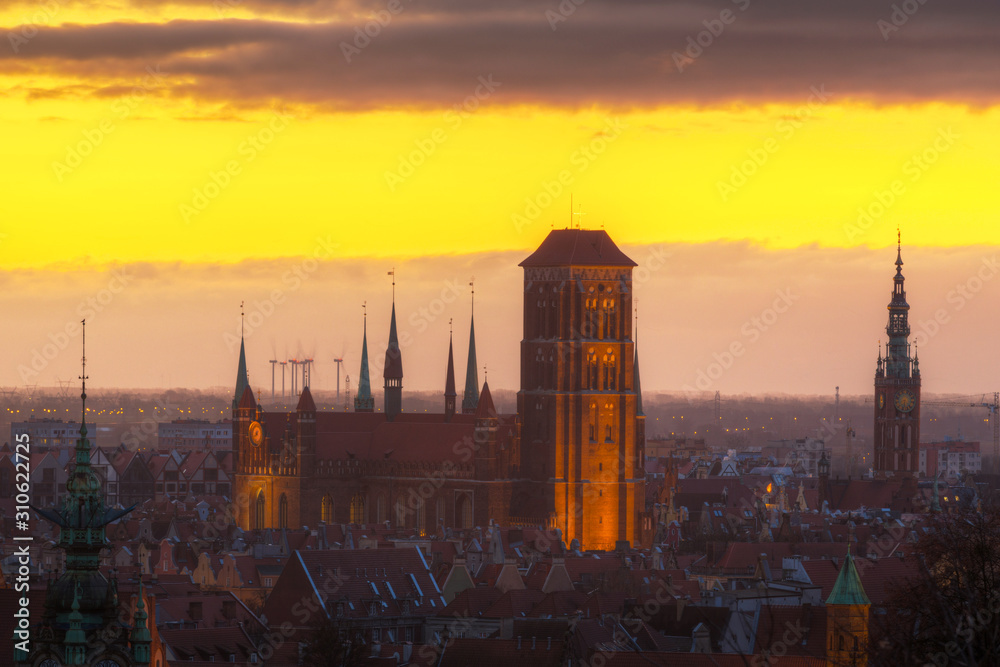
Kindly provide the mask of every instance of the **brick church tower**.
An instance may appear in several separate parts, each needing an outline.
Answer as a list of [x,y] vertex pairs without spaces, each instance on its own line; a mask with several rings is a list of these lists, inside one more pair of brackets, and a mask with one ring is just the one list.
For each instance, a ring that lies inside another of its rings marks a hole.
[[885,349],[885,356],[879,351],[875,380],[874,459],[873,466],[875,477],[881,479],[894,476],[916,476],[919,464],[920,390],[921,383],[918,358],[910,355],[908,309],[902,271],[901,246],[897,246],[896,272],[891,300],[888,306],[889,317],[886,329],[889,339]]
[[614,549],[618,541],[640,541],[640,513],[644,508],[644,475],[641,458],[644,443],[634,342],[632,338],[632,270],[635,265],[602,230],[565,229],[552,231],[538,249],[519,265],[524,269],[524,328],[521,346],[521,386],[517,397],[521,424],[520,486],[513,500],[512,514],[516,517],[538,518],[561,530],[567,545],[576,538],[584,549]]

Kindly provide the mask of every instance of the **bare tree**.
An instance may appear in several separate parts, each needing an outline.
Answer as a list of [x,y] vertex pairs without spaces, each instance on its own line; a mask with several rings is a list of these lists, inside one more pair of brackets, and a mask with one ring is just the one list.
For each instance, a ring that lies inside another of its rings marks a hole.
[[928,532],[918,542],[916,551],[920,564],[920,575],[895,586],[886,605],[885,614],[877,614],[873,630],[871,653],[873,665],[931,664],[938,665],[975,665],[1000,664],[1000,507],[991,504],[980,511],[939,515],[931,521]]
[[366,646],[359,633],[351,629],[350,624],[339,618],[330,618],[325,614],[319,614],[316,622],[301,649],[301,666],[306,667],[355,667],[362,664],[366,657]]

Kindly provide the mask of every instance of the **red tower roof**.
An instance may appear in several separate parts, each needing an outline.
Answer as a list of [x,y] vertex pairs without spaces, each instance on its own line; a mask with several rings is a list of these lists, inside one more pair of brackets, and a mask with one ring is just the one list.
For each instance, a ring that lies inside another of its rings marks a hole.
[[498,415],[493,402],[489,388],[488,382],[484,382],[483,388],[479,398],[477,410],[475,414],[475,419],[496,419]]
[[316,412],[316,406],[308,386],[302,390],[296,409],[299,412],[303,411]]
[[245,408],[256,409],[257,405],[253,392],[250,386],[246,386],[243,391],[237,406],[239,408]]
[[521,267],[580,266],[626,266],[633,267],[638,265],[622,252],[604,230],[563,229],[551,231],[536,251],[520,263]]

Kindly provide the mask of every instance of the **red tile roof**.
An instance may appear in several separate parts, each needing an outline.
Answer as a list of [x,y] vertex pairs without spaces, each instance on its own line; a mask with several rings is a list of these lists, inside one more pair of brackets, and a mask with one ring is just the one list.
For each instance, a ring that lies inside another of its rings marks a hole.
[[519,639],[474,639],[464,638],[451,640],[451,644],[445,649],[438,667],[509,667],[514,664],[523,667],[559,667],[563,646],[562,641],[532,639],[523,637]]
[[478,405],[475,415],[476,420],[489,419],[496,419],[498,415],[490,392],[488,382],[484,381],[483,387],[479,398]]
[[562,229],[551,231],[536,251],[518,265],[522,267],[585,266],[622,266],[633,267],[638,265],[618,248],[607,233],[603,230]]

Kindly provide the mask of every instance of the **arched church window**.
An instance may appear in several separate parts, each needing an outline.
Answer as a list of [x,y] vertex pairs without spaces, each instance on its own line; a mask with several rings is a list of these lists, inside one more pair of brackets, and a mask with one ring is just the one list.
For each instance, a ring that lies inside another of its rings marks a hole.
[[473,526],[473,501],[470,493],[466,492],[458,492],[456,499],[456,517],[459,529],[471,529]]
[[288,501],[286,495],[282,493],[279,503],[279,528],[288,528]]
[[333,501],[330,495],[328,494],[323,497],[321,504],[320,520],[326,523],[331,523],[333,520]]
[[351,523],[356,524],[364,524],[366,519],[365,514],[365,499],[362,494],[358,493],[352,499],[350,507],[350,514],[349,518]]
[[255,505],[255,509],[253,519],[253,529],[262,530],[265,528],[265,499],[263,490],[260,490],[257,495]]

